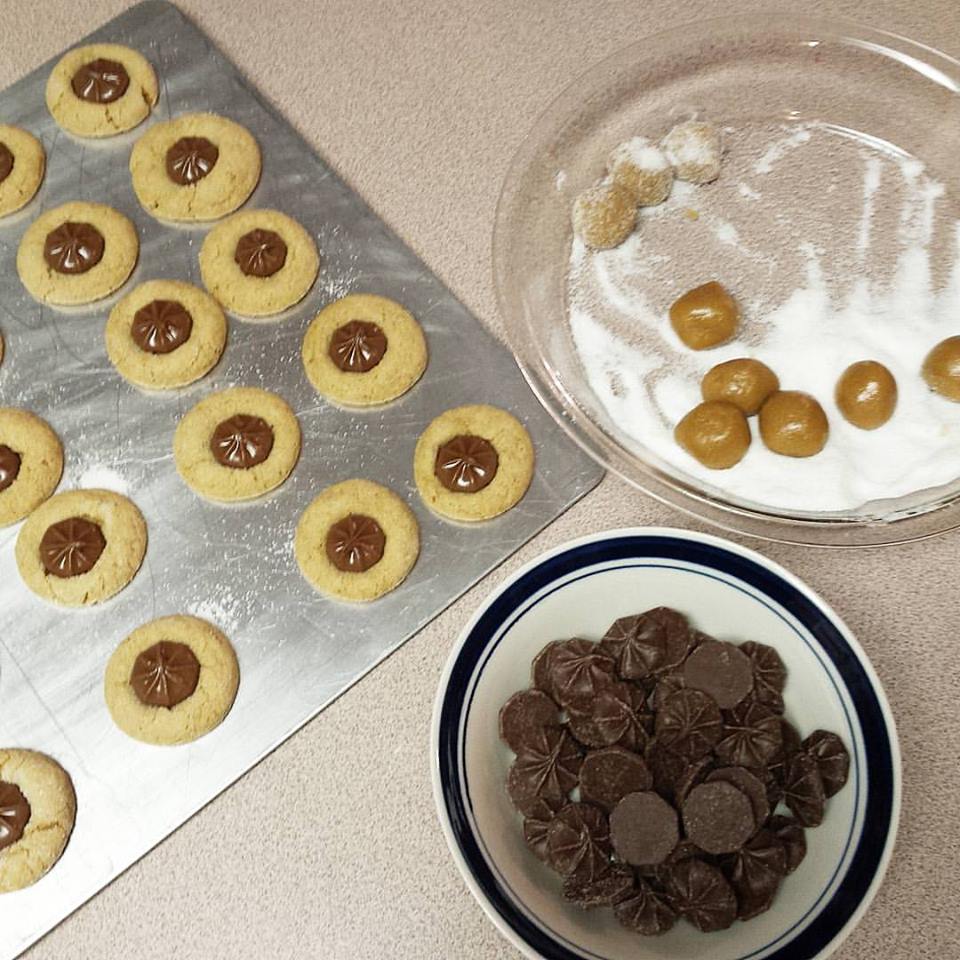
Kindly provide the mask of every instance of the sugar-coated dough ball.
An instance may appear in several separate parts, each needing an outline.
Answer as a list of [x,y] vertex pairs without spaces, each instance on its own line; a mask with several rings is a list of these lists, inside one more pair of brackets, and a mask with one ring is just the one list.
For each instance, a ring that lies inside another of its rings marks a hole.
[[618,246],[630,235],[636,224],[637,201],[629,189],[612,179],[607,179],[583,191],[576,199],[573,206],[573,225],[576,235],[591,249],[608,249]]
[[707,122],[690,120],[679,124],[673,127],[663,140],[661,146],[667,157],[674,167],[677,178],[700,185],[716,180],[720,172],[722,156],[722,144],[720,130],[716,125]]
[[608,170],[612,179],[632,192],[637,203],[641,206],[649,206],[662,203],[670,193],[674,177],[674,172],[670,162],[664,152],[645,137],[637,136],[621,143],[612,151],[608,159]]

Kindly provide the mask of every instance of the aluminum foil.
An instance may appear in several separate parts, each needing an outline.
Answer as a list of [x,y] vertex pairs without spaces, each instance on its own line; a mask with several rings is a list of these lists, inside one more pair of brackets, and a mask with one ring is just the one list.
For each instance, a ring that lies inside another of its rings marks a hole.
[[[47,150],[47,175],[38,197],[21,214],[0,223],[0,325],[8,350],[0,371],[0,404],[28,407],[49,421],[65,443],[66,465],[61,488],[107,487],[131,496],[146,516],[150,539],[144,566],[131,585],[106,604],[78,611],[48,606],[23,587],[13,561],[17,527],[0,531],[0,745],[39,749],[58,759],[73,777],[78,799],[77,821],[67,851],[51,873],[30,889],[0,897],[0,958],[14,957],[116,876],[323,708],[600,480],[600,469],[569,442],[529,392],[510,355],[189,21],[168,3],[148,2],[131,9],[85,39],[129,44],[150,58],[162,82],[153,121],[196,109],[223,113],[251,129],[263,151],[263,179],[247,206],[277,208],[295,216],[315,237],[323,258],[319,280],[305,301],[275,321],[252,323],[231,318],[227,350],[215,372],[190,389],[163,394],[144,394],[120,379],[106,357],[102,327],[114,299],[68,313],[38,306],[22,288],[15,270],[16,247],[26,227],[42,210],[75,199],[106,202],[134,220],[141,236],[140,262],[124,292],[147,278],[180,278],[200,285],[197,254],[206,230],[162,226],[142,211],[133,195],[127,166],[132,145],[145,127],[106,142],[81,142],[60,131],[44,107],[44,87],[53,60],[0,94],[0,118],[37,134]],[[234,708],[220,728],[193,744],[165,749],[137,743],[114,726],[103,702],[104,664],[119,641],[149,618],[185,611],[214,621],[232,639],[241,663],[241,684]],[[291,545],[299,514],[324,486],[356,475],[380,481],[404,496],[421,522],[422,554],[404,586],[369,606],[330,602],[314,592],[299,574]],[[303,454],[291,478],[275,493],[245,506],[214,506],[191,493],[176,474],[170,446],[177,421],[198,399],[216,389],[243,384],[274,389],[295,408],[303,431]],[[535,481],[521,504],[499,519],[469,528],[444,522],[423,507],[411,476],[415,439],[432,418],[448,407],[482,400],[518,414],[535,438],[538,458]],[[421,383],[400,402],[371,412],[346,413],[319,399],[304,376],[299,354],[304,329],[322,305],[353,290],[382,294],[404,303],[426,328],[431,362]]]

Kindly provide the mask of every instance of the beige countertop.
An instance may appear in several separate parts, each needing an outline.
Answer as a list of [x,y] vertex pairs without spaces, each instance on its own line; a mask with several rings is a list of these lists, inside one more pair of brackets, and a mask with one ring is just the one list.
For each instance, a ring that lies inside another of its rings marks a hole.
[[[466,619],[502,578],[546,548],[583,532],[621,525],[694,523],[614,479],[606,482],[31,951],[31,959],[321,957],[332,960],[468,957],[482,960],[519,957],[488,922],[460,879],[437,825],[429,779],[428,729],[436,685],[450,646]],[[494,206],[508,160],[537,115],[572,78],[625,42],[684,21],[731,11],[707,0],[649,0],[645,2],[428,0],[275,0],[267,5],[219,0],[181,0],[180,5],[486,323],[499,330],[488,257]],[[774,544],[761,550],[802,576],[831,602],[859,636],[888,691],[898,721],[904,756],[905,793],[900,839],[886,883],[864,921],[837,955],[842,960],[948,960],[960,954],[960,770],[956,745],[960,695],[960,614],[956,582],[960,534],[899,548],[833,554]],[[127,6],[122,0],[34,0],[0,5],[0,87],[6,86]],[[802,6],[849,15],[960,55],[960,4],[955,0],[840,0]],[[739,0],[735,9],[784,7],[780,0]]]

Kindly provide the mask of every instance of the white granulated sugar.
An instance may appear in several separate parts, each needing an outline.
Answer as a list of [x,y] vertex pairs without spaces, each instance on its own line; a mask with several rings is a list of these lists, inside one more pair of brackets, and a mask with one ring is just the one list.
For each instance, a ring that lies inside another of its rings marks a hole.
[[559,170],[556,174],[554,182],[556,191],[563,191],[567,180],[567,175],[565,171]]
[[671,165],[664,151],[645,137],[636,136],[618,145],[611,153],[608,164],[611,170],[622,163],[627,162],[641,170],[655,172],[667,169]]
[[[737,133],[719,181],[708,190],[680,188],[617,249],[593,253],[574,240],[568,272],[569,323],[576,349],[593,392],[624,443],[673,474],[740,501],[791,511],[844,511],[949,483],[960,477],[960,406],[929,391],[920,374],[923,358],[935,343],[956,332],[960,308],[960,222],[948,216],[943,187],[914,159],[853,140],[816,123],[798,129],[759,127]],[[824,452],[808,459],[783,458],[766,449],[751,418],[753,441],[744,459],[730,470],[712,471],[688,456],[673,440],[673,426],[699,401],[702,374],[717,363],[743,356],[757,357],[776,372],[783,388],[808,391],[824,405],[831,433]],[[709,351],[691,352],[678,339],[666,319],[670,302],[687,289],[714,277],[732,288],[742,307],[742,327],[735,341]],[[843,419],[833,400],[837,377],[852,362],[871,358],[888,366],[898,382],[899,400],[893,418],[877,431],[858,430]],[[701,213],[694,222],[684,215],[693,206]]]
[[228,634],[237,629],[240,623],[240,618],[237,611],[237,604],[231,594],[222,593],[217,599],[207,597],[187,606],[187,612],[199,618],[206,620]]
[[94,464],[84,468],[80,474],[77,483],[78,487],[84,489],[104,489],[125,495],[129,493],[129,485],[123,476],[114,468],[100,464]]

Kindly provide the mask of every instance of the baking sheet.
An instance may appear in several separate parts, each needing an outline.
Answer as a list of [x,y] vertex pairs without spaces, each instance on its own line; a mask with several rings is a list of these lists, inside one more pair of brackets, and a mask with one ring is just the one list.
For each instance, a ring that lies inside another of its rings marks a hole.
[[[263,151],[263,178],[247,207],[274,207],[294,215],[315,236],[323,259],[318,282],[305,301],[273,322],[232,322],[225,356],[212,374],[193,387],[167,394],[144,394],[121,380],[105,356],[102,325],[116,298],[66,313],[39,306],[24,292],[15,272],[16,247],[26,227],[42,210],[73,199],[107,202],[135,221],[141,238],[140,264],[121,295],[143,280],[168,276],[200,284],[197,254],[206,230],[162,226],[142,211],[132,192],[127,166],[131,146],[146,127],[102,143],[76,141],[56,127],[44,105],[44,85],[53,60],[0,94],[0,121],[22,125],[43,140],[49,168],[39,196],[19,215],[0,222],[0,328],[8,346],[0,372],[0,405],[26,406],[47,419],[65,442],[66,467],[61,489],[102,486],[127,494],[140,506],[149,526],[149,546],[143,568],[131,585],[106,605],[75,611],[47,606],[22,586],[13,559],[17,527],[0,531],[0,745],[41,749],[58,759],[73,777],[78,799],[76,826],[66,853],[50,874],[30,889],[0,897],[0,958],[14,957],[156,844],[598,482],[602,472],[561,433],[527,388],[509,354],[193,26],[169,3],[139,4],[80,42],[109,41],[129,44],[151,59],[162,84],[154,121],[194,109],[221,112],[251,129]],[[129,739],[113,725],[102,699],[102,673],[110,653],[131,630],[150,618],[182,611],[209,618],[229,634],[240,659],[241,683],[235,707],[220,728],[193,744],[171,748],[152,747]],[[404,496],[421,523],[422,554],[403,587],[368,607],[325,601],[300,578],[291,539],[298,516],[322,487],[356,475],[375,479]],[[289,481],[273,494],[248,505],[214,506],[191,494],[176,474],[170,446],[177,421],[202,395],[241,383],[276,390],[295,408],[304,434],[301,460]],[[432,418],[448,407],[482,400],[506,407],[527,423],[539,456],[534,481],[522,504],[497,520],[470,528],[443,522],[421,504],[411,475],[415,438]],[[406,398],[381,410],[347,414],[317,397],[303,374],[299,353],[303,330],[322,305],[351,291],[373,292],[399,300],[421,320],[429,342],[430,364],[423,380]]]

